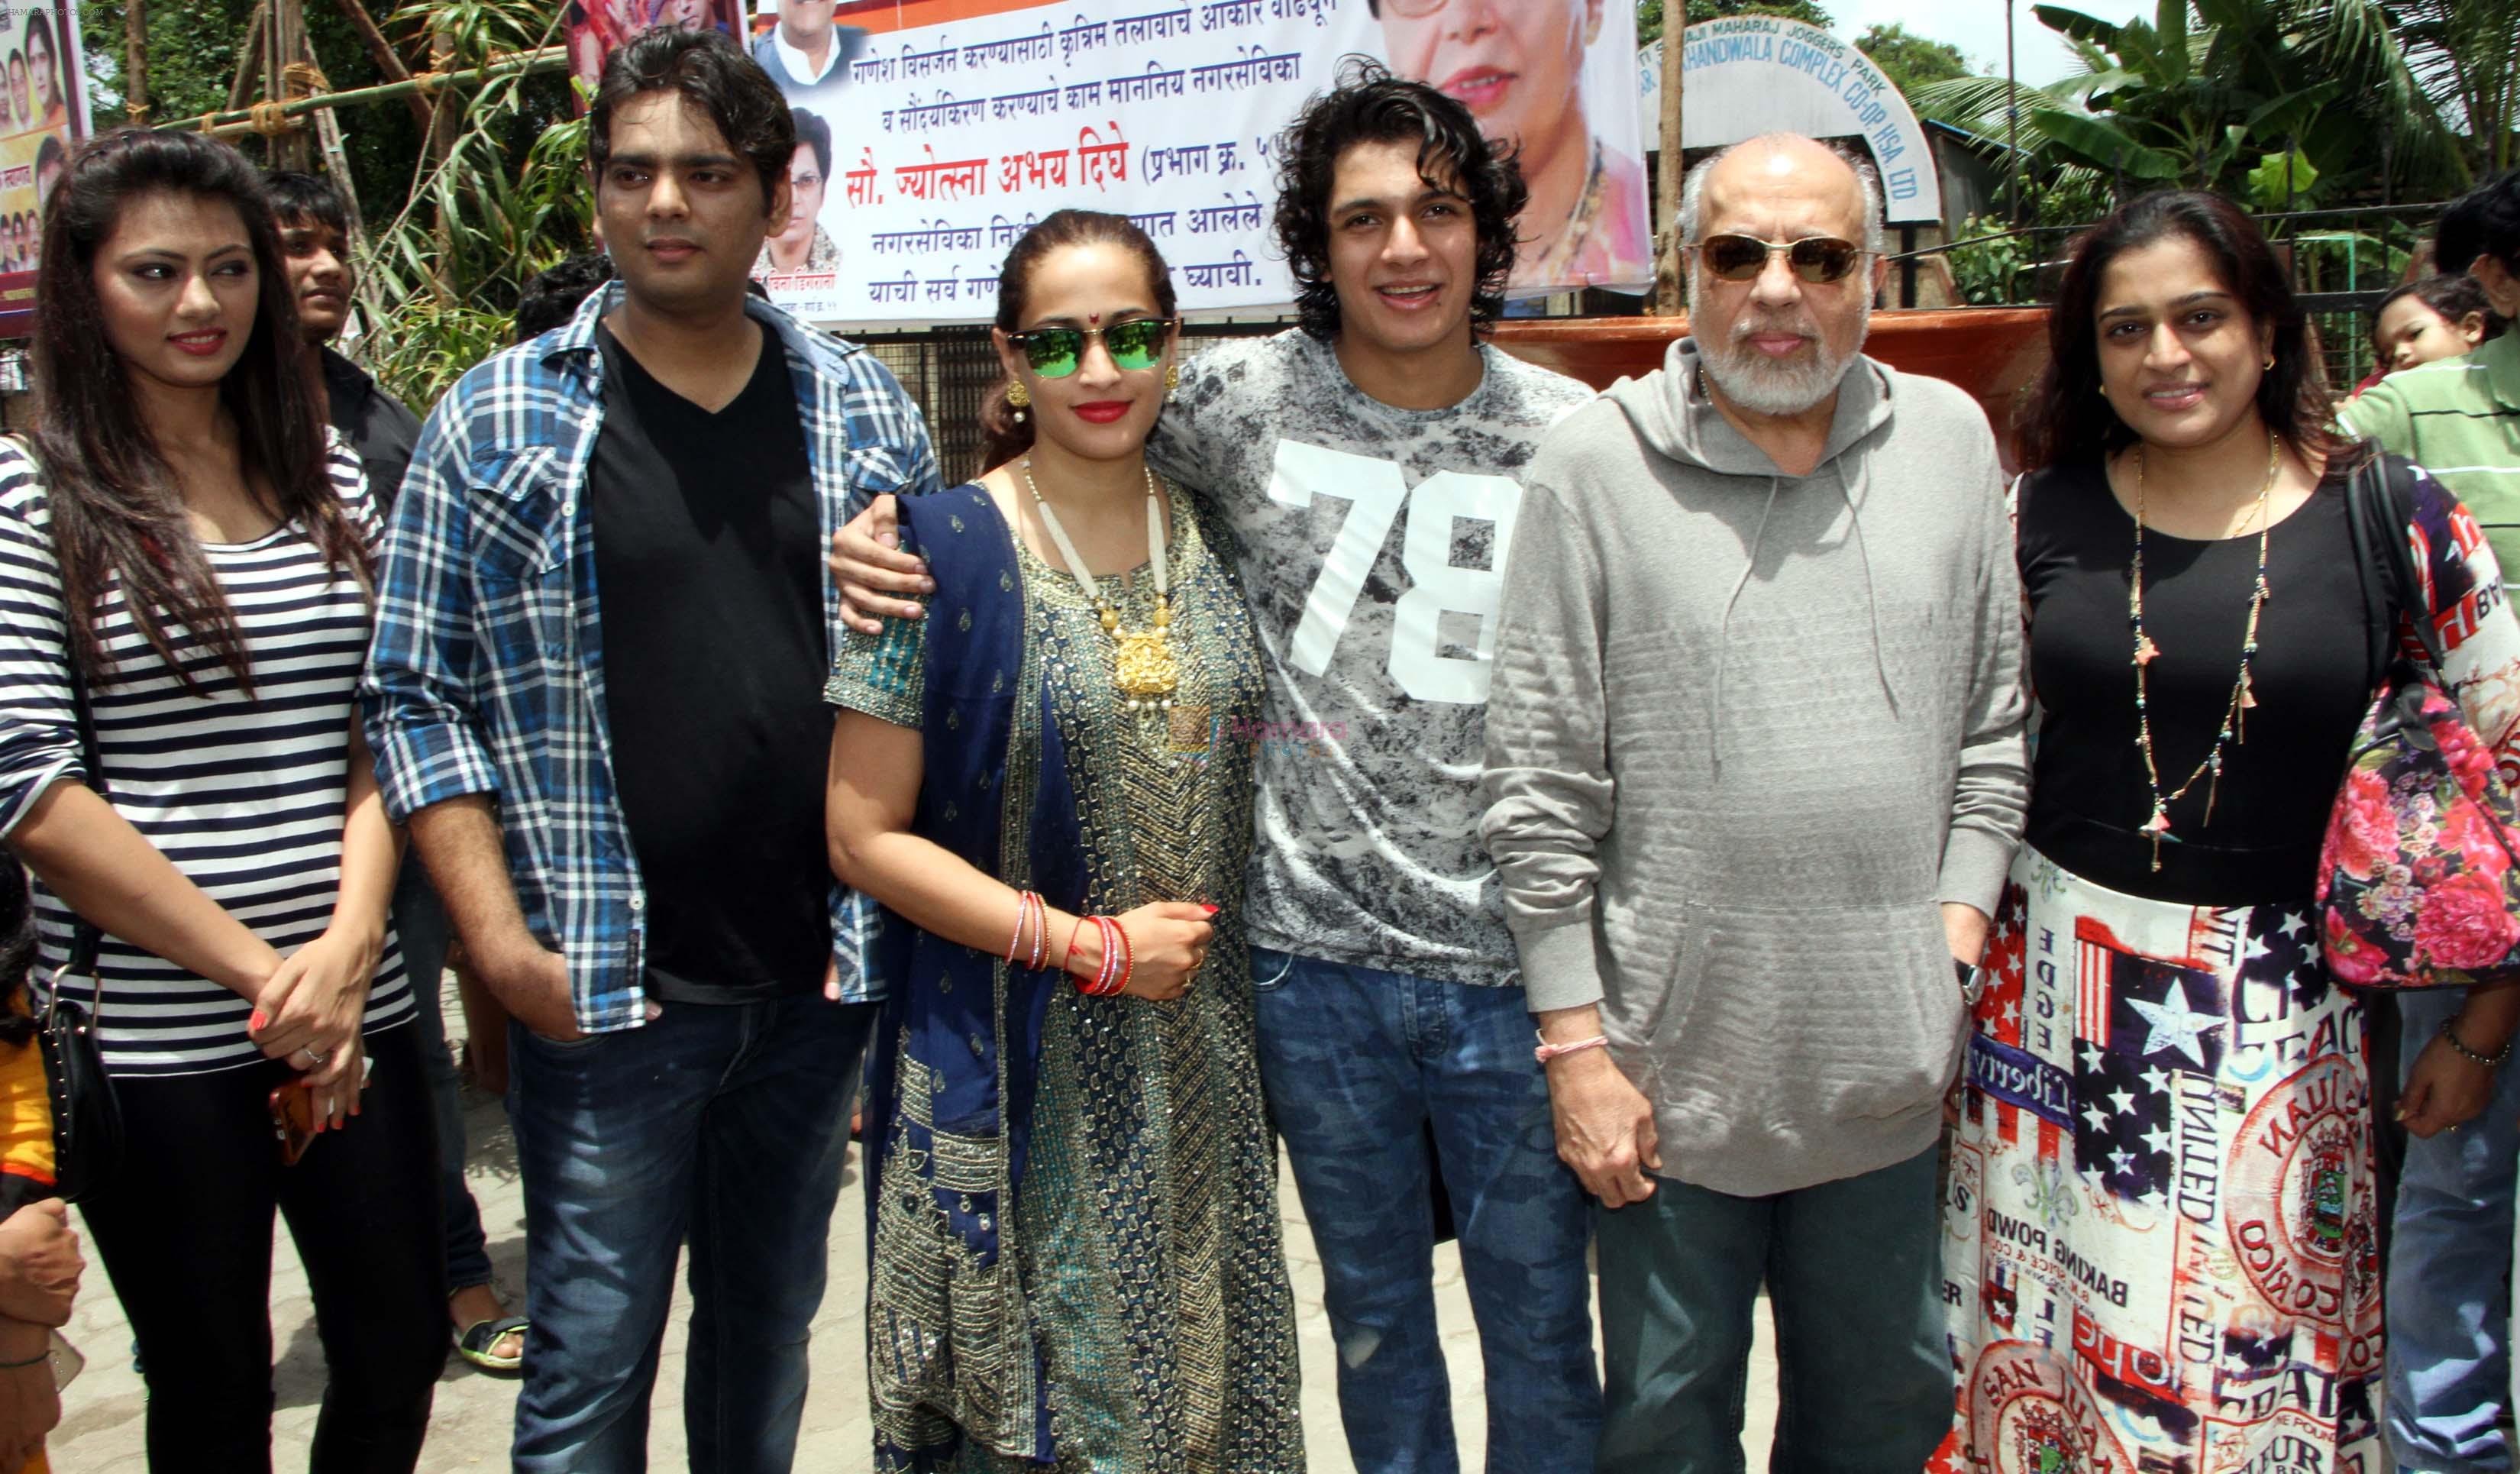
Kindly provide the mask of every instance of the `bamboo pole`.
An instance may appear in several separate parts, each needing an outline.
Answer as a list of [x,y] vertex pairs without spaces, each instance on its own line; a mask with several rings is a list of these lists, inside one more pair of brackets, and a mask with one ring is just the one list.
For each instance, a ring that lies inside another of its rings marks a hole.
[[268,22],[268,0],[259,0],[248,21],[245,38],[239,50],[237,68],[227,99],[227,109],[231,112],[243,111],[253,96],[264,59],[265,33]]
[[[337,6],[350,22],[380,71],[387,82],[406,81],[413,75],[361,0],[334,0]],[[416,122],[425,132],[430,124],[430,110],[425,99],[415,96],[404,99]]]
[[126,0],[125,21],[126,59],[123,89],[127,121],[133,125],[145,125],[150,111],[147,52],[147,29],[145,0]]
[[1655,204],[1657,230],[1656,276],[1653,308],[1655,316],[1680,316],[1685,310],[1685,275],[1677,220],[1686,171],[1683,120],[1683,85],[1686,9],[1676,0],[1667,6],[1663,40],[1659,128],[1660,156]]
[[[286,105],[315,92],[296,65],[311,55],[305,43],[302,0],[271,0],[265,37],[263,90],[266,104]],[[311,140],[303,123],[269,133],[269,161],[278,168],[308,172],[312,163]]]
[[[403,81],[305,97],[281,105],[275,112],[279,118],[293,118],[321,109],[420,96],[425,98],[443,88],[471,88],[511,76],[566,70],[567,55],[565,46],[548,46],[532,52],[513,54],[485,66],[447,73],[422,73]],[[203,116],[165,120],[158,127],[204,131],[214,136],[229,137],[260,131],[255,109],[239,108]]]

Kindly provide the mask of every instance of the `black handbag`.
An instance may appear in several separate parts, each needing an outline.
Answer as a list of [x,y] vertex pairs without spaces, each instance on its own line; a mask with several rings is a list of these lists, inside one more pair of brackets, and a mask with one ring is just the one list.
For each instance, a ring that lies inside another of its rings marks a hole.
[[[57,1190],[64,1199],[80,1203],[96,1191],[118,1170],[124,1149],[123,1122],[112,1084],[105,1070],[98,1037],[102,993],[98,962],[102,930],[84,918],[74,918],[73,937],[65,964],[52,976],[37,1032],[52,1108]],[[84,678],[72,654],[68,679],[87,784],[102,796],[106,787]],[[71,982],[84,974],[88,997],[85,1006],[67,996]]]

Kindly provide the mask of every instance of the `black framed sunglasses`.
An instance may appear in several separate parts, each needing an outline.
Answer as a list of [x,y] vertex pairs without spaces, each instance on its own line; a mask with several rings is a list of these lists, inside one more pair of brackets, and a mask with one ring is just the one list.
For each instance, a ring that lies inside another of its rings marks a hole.
[[1088,338],[1100,338],[1115,366],[1122,370],[1149,370],[1161,360],[1177,326],[1177,318],[1143,318],[1098,328],[1046,327],[1009,335],[1007,340],[1023,353],[1031,370],[1041,378],[1058,379],[1074,374],[1081,366]]
[[1720,234],[1707,237],[1695,246],[1707,271],[1715,278],[1729,282],[1754,281],[1765,269],[1772,254],[1783,252],[1792,271],[1802,281],[1815,284],[1834,283],[1848,277],[1866,252],[1853,242],[1829,236],[1810,236],[1788,243],[1775,243],[1740,234]]

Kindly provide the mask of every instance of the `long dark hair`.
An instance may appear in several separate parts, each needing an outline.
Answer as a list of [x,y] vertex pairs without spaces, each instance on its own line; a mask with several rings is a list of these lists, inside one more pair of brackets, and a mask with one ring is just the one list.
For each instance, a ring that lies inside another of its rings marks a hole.
[[1462,103],[1424,83],[1397,78],[1376,62],[1351,57],[1342,63],[1335,90],[1314,97],[1279,140],[1279,194],[1272,226],[1296,284],[1300,327],[1318,341],[1335,338],[1342,321],[1329,259],[1331,195],[1338,158],[1357,145],[1416,141],[1418,175],[1431,187],[1457,191],[1469,203],[1476,241],[1471,316],[1473,332],[1483,335],[1502,314],[1517,249],[1514,222],[1529,195],[1512,150],[1489,143]]
[[2021,463],[2025,469],[2103,457],[2135,443],[2138,436],[2119,418],[2102,393],[2095,316],[2102,278],[2116,255],[2173,236],[2187,238],[2212,260],[2223,287],[2244,306],[2254,324],[2271,327],[2273,367],[2263,375],[2256,395],[2257,410],[2268,426],[2313,460],[2329,460],[2348,447],[2333,423],[2323,373],[2310,341],[2307,320],[2282,267],[2259,227],[2230,202],[2212,193],[2182,190],[2148,193],[2122,206],[2076,241],[2048,320],[2050,357],[2020,416],[2017,431]]
[[[1058,249],[1094,245],[1113,245],[1136,255],[1148,272],[1157,313],[1168,318],[1176,315],[1177,296],[1168,265],[1149,236],[1124,215],[1070,208],[1058,210],[1025,232],[1011,248],[1001,269],[995,325],[1009,335],[1022,330],[1031,274],[1043,258]],[[1028,451],[1036,439],[1032,421],[1017,422],[1009,395],[1012,380],[1001,380],[985,398],[979,419],[983,435],[982,471],[1007,463]]]
[[132,618],[148,643],[189,691],[201,686],[176,649],[169,627],[181,626],[251,692],[249,659],[226,598],[189,524],[181,492],[108,341],[95,275],[96,259],[131,201],[159,192],[231,202],[244,222],[260,287],[254,323],[242,354],[220,384],[222,404],[237,424],[244,471],[269,484],[279,519],[302,525],[330,565],[368,580],[367,551],[329,480],[313,358],[301,343],[275,224],[261,194],[258,171],[233,148],[192,132],[125,128],[103,135],[78,149],[48,203],[40,248],[31,364],[38,400],[32,443],[43,469],[69,623],[71,656],[97,685],[111,682],[96,623],[109,588],[119,585]]

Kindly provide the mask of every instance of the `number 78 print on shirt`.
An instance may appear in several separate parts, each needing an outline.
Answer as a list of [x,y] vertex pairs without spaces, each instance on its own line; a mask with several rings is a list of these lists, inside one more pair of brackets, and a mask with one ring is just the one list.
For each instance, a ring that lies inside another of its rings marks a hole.
[[1476,794],[1504,573],[1521,499],[1521,477],[1546,428],[1593,396],[1586,385],[1482,346],[1483,381],[1460,404],[1434,411],[1406,411],[1370,399],[1346,378],[1330,345],[1295,332],[1210,347],[1192,355],[1148,450],[1157,469],[1193,489],[1222,515],[1269,672],[1263,724],[1253,747],[1259,773],[1257,851],[1247,902],[1253,941],[1262,947],[1419,976],[1496,986],[1519,976],[1493,868],[1477,838]]

